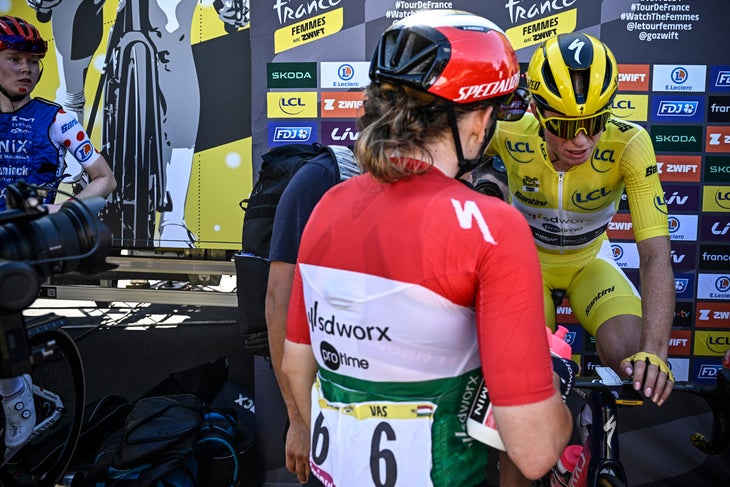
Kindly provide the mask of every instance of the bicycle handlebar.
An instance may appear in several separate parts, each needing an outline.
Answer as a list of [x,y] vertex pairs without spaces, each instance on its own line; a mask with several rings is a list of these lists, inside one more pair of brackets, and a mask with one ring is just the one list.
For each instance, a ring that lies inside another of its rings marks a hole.
[[[716,384],[700,384],[688,381],[676,381],[672,391],[695,394],[705,400],[710,407],[713,417],[712,433],[709,439],[699,432],[692,434],[690,438],[691,443],[702,452],[708,454],[717,454],[727,448],[730,443],[730,369],[722,368],[718,371]],[[620,384],[612,385],[603,383],[600,377],[576,377],[575,388],[586,390],[611,390],[621,394],[630,393],[634,395],[640,395],[634,390],[631,379],[623,379]]]

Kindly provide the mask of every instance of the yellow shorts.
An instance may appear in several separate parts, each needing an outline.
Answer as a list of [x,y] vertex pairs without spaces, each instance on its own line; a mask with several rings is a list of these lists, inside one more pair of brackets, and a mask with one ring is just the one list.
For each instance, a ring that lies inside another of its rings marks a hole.
[[552,296],[553,289],[565,290],[573,312],[581,324],[594,337],[600,325],[610,318],[625,314],[635,315],[641,317],[641,302],[639,293],[633,284],[615,263],[609,240],[604,240],[589,248],[574,254],[555,254],[542,251],[538,252],[542,268],[546,324],[555,329],[555,311]]

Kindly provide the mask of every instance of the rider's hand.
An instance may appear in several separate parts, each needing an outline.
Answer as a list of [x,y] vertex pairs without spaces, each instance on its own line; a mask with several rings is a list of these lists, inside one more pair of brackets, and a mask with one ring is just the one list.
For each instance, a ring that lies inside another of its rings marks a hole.
[[655,354],[648,352],[639,352],[628,357],[622,361],[620,367],[627,375],[632,377],[635,391],[643,391],[644,395],[658,405],[661,406],[670,394],[673,388],[675,379],[667,363]]
[[297,475],[298,482],[302,483],[306,483],[310,474],[309,453],[310,444],[309,435],[309,430],[303,422],[298,421],[290,423],[286,436],[286,443],[285,447],[286,459],[286,468],[293,473]]
[[560,380],[560,391],[563,401],[565,401],[571,390],[575,382],[575,377],[579,371],[579,365],[575,362],[569,359],[566,359],[552,354],[552,362],[553,370],[558,376]]

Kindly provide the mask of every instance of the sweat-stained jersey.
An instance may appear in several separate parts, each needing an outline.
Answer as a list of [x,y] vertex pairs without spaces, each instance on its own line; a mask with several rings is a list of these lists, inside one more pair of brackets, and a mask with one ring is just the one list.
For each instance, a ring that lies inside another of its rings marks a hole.
[[326,193],[312,214],[303,234],[288,315],[287,340],[311,345],[319,367],[312,403],[312,470],[325,484],[348,485],[376,474],[371,470],[381,464],[379,482],[397,471],[399,485],[474,485],[484,476],[485,446],[467,437],[464,423],[483,369],[492,402],[502,407],[542,401],[554,394],[551,364],[545,335],[540,270],[532,237],[523,217],[502,201],[476,192],[433,168],[427,174],[391,184],[381,184],[366,174],[344,182]]

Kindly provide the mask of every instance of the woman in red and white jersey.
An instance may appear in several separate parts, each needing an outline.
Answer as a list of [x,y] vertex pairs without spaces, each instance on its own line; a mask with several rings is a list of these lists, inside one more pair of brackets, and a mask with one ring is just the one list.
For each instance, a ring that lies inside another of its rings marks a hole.
[[457,179],[477,165],[498,119],[521,117],[526,105],[515,94],[519,76],[518,61],[503,32],[490,21],[462,11],[419,12],[384,31],[373,57],[355,155],[367,174],[352,178],[327,192],[313,212],[303,234],[289,309],[283,370],[300,414],[311,421],[311,471],[324,485],[477,485],[485,479],[486,447],[466,436],[465,421],[480,378],[484,377],[507,454],[526,477],[539,478],[554,465],[570,436],[571,419],[554,376],[546,337],[539,262],[527,223],[515,209],[495,198],[477,193]]

